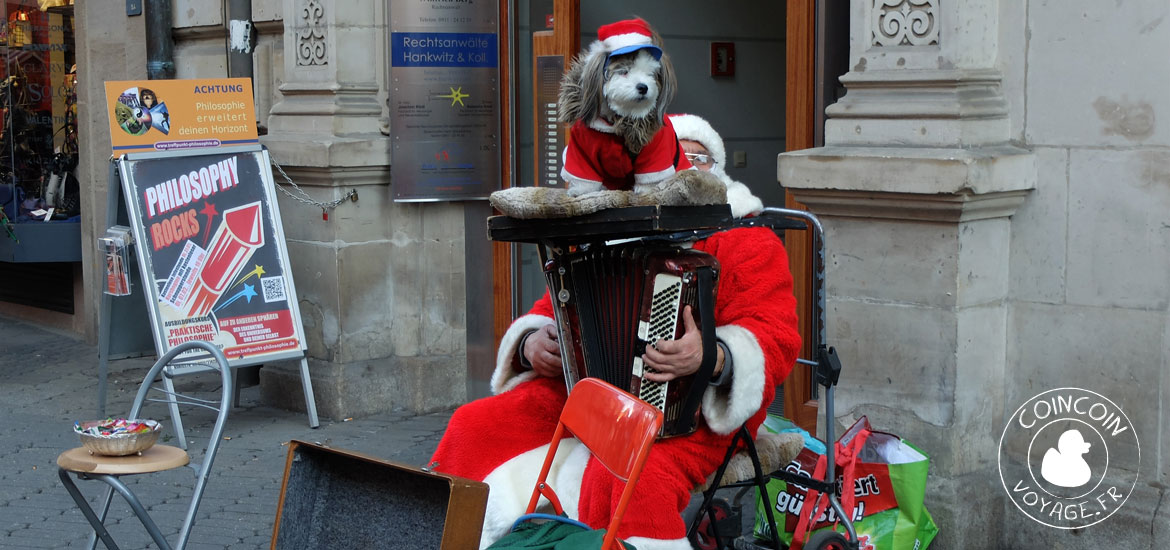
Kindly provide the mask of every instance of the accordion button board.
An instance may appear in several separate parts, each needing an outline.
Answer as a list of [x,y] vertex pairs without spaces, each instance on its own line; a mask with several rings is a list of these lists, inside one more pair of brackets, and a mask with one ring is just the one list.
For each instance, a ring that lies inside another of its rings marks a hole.
[[[718,261],[707,253],[656,243],[635,242],[611,246],[591,246],[553,258],[544,267],[550,294],[558,297],[554,311],[557,322],[566,382],[571,390],[576,381],[586,377],[598,378],[625,390],[663,411],[664,417],[662,436],[680,435],[694,431],[700,418],[696,404],[691,410],[685,405],[698,399],[687,399],[692,393],[705,391],[708,380],[697,380],[695,375],[680,377],[666,383],[647,380],[643,377],[649,369],[641,359],[646,347],[660,340],[674,340],[686,331],[682,316],[688,304],[696,314],[700,291],[695,274],[698,269],[709,268],[718,273]],[[708,292],[714,293],[714,283]]]

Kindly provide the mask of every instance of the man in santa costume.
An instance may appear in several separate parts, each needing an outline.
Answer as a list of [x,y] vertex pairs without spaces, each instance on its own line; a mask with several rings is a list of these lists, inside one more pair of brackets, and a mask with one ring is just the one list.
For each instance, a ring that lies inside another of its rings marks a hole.
[[728,202],[732,209],[733,217],[740,218],[759,213],[763,208],[763,202],[754,195],[746,185],[731,178],[725,171],[726,153],[722,138],[705,119],[693,114],[670,114],[667,119],[672,124],[680,144],[688,161],[697,169],[710,172],[718,177],[725,185],[727,189]]
[[[720,463],[735,431],[744,424],[755,434],[778,387],[794,365],[800,348],[793,284],[784,247],[771,229],[755,227],[723,231],[692,243],[693,248],[712,254],[720,263],[715,316],[718,342],[716,372],[702,400],[702,421],[694,434],[657,440],[653,446],[617,535],[642,550],[688,550],[682,514],[690,499],[690,491],[712,474]],[[502,339],[491,384],[494,395],[465,405],[455,412],[432,459],[437,470],[488,483],[491,488],[480,547],[486,547],[509,531],[510,526],[525,510],[567,396],[551,302],[546,291],[527,314],[515,320]],[[624,486],[571,437],[561,442],[549,479],[568,515],[597,528],[606,527]],[[702,359],[700,331],[686,314],[686,333],[675,341],[659,341],[657,349],[648,348],[643,360],[660,372],[646,374],[646,378],[661,381],[696,372]],[[723,145],[716,132],[699,117],[672,117],[681,138],[700,142],[719,166],[723,160]],[[758,213],[762,203],[745,186],[726,177],[730,205],[737,217]]]

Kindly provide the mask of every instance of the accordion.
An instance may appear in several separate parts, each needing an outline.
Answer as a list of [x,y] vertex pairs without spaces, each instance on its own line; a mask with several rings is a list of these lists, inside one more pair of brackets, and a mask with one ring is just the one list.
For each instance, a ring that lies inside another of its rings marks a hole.
[[[718,263],[714,257],[703,252],[640,242],[609,246],[595,246],[555,257],[545,264],[544,270],[557,324],[565,379],[570,391],[577,381],[586,377],[599,378],[638,397],[663,411],[664,422],[660,437],[688,434],[696,429],[700,416],[699,405],[714,366],[714,330],[713,309]],[[692,314],[701,316],[696,322],[703,330],[705,354],[711,357],[698,372],[666,382],[643,380],[643,373],[648,370],[641,357],[646,347],[661,339],[670,340],[680,337],[686,331],[682,316],[686,305],[692,305]]]

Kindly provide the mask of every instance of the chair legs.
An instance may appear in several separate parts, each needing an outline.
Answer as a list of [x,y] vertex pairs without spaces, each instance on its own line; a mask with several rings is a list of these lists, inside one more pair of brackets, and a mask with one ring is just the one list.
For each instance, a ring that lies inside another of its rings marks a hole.
[[[114,491],[112,487],[107,487],[103,499],[103,503],[101,508],[97,515],[98,519],[103,525],[108,513],[108,511],[113,499]],[[87,545],[87,550],[95,550],[97,545],[98,537],[96,529],[90,536]]]
[[[103,524],[114,491],[118,492],[126,501],[152,538],[161,550],[171,550],[171,547],[155,523],[137,498],[122,481],[115,476],[102,474],[78,474],[86,479],[96,479],[104,482],[109,485],[100,519],[70,477],[68,471],[59,468],[59,476],[67,490],[93,528],[97,537],[101,539],[109,550],[117,550],[118,547]],[[96,545],[96,540],[91,540],[91,549]]]
[[96,538],[100,538],[109,550],[117,550],[118,547],[104,526],[104,519],[112,498],[113,488],[107,491],[100,519],[94,512],[85,498],[69,476],[69,472],[59,468],[58,473],[63,484],[85,517],[93,527],[95,536],[91,536],[88,547],[92,550],[96,547]]

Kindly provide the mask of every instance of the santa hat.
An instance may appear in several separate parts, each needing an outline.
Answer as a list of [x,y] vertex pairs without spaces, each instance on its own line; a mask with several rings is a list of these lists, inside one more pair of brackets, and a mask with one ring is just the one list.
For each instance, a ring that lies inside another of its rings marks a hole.
[[727,187],[728,204],[731,206],[733,217],[740,218],[745,216],[757,214],[763,209],[763,203],[746,185],[731,178],[724,170],[726,155],[723,141],[720,136],[706,120],[698,116],[690,114],[667,115],[678,139],[700,142],[717,163],[710,169]]
[[715,168],[721,172],[726,163],[726,155],[723,141],[720,136],[707,121],[698,116],[690,114],[672,114],[668,116],[675,131],[677,138],[681,140],[690,140],[699,142],[709,152],[716,162]]
[[640,49],[647,49],[654,55],[655,59],[660,59],[663,51],[652,42],[652,32],[648,23],[640,17],[616,22],[601,26],[598,30],[598,38],[608,53],[609,57],[620,55],[636,51]]

